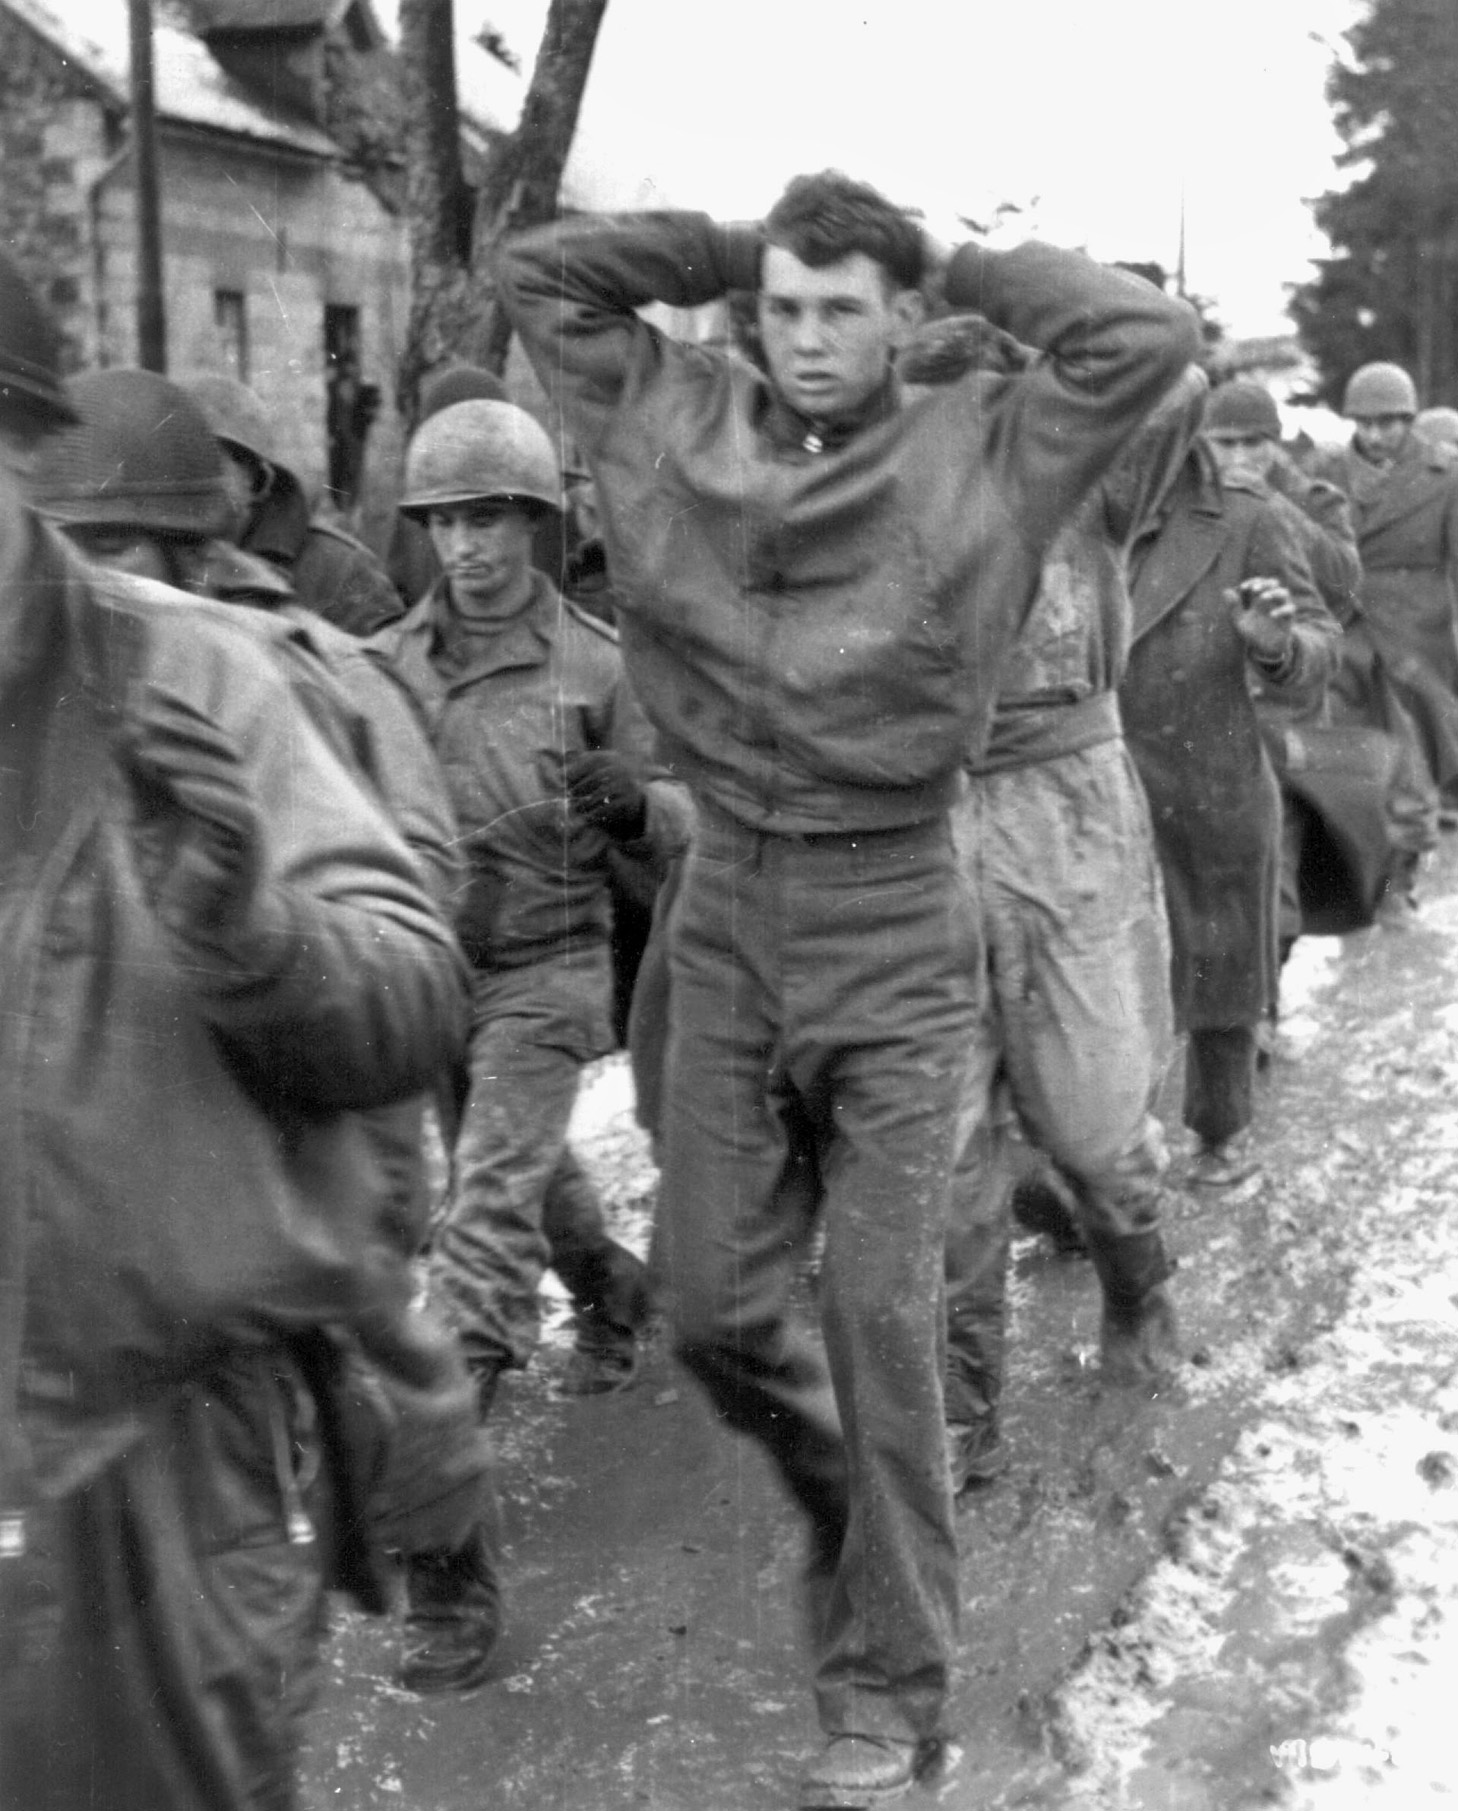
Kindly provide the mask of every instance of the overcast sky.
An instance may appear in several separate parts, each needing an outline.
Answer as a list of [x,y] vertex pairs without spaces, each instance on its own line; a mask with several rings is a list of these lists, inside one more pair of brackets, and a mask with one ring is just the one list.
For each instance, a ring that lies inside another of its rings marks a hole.
[[[946,221],[1009,200],[1028,210],[1008,222],[1105,258],[1154,259],[1174,268],[1184,190],[1189,286],[1214,298],[1228,327],[1237,334],[1285,331],[1283,284],[1301,280],[1323,248],[1303,201],[1336,183],[1336,140],[1322,89],[1335,41],[1360,10],[1362,0],[725,0],[609,0],[574,157],[577,184],[602,206],[699,205],[726,217],[759,216],[793,172],[835,164]],[[469,33],[489,18],[531,64],[546,0],[455,0],[458,28]],[[471,91],[474,60],[464,58],[463,89]]]

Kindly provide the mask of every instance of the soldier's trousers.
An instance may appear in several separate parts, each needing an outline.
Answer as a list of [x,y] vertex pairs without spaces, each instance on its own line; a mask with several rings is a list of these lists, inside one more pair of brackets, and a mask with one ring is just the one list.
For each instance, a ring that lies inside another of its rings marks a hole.
[[1245,1129],[1253,1119],[1257,1045],[1256,1027],[1249,1024],[1226,1027],[1200,1027],[1189,1032],[1185,1068],[1184,1122],[1206,1146],[1219,1146]]
[[972,778],[952,817],[957,850],[981,925],[979,1006],[964,1085],[947,1257],[949,1419],[971,1420],[996,1403],[1002,1381],[1007,1257],[1011,1234],[1004,1129],[996,1092],[1004,1087],[1026,1136],[1071,1182],[1084,1232],[1111,1241],[1158,1228],[1167,1152],[1152,1106],[1172,1053],[1168,930],[1146,799],[1122,740],[1114,740],[1034,764]]
[[469,1363],[526,1365],[540,1332],[539,1284],[547,1267],[555,1269],[579,1307],[598,1309],[609,1322],[621,1313],[626,1333],[635,1330],[628,1302],[641,1294],[640,1266],[609,1236],[599,1199],[567,1147],[567,1132],[583,1065],[611,1047],[607,1021],[610,980],[606,948],[575,952],[516,969],[475,972],[468,1090],[454,1142],[450,1199],[431,1261],[431,1293],[458,1331]]
[[223,1360],[154,1415],[154,1427],[96,1477],[61,1500],[31,1507],[27,1553],[0,1566],[0,1806],[20,1811],[296,1811],[303,1719],[320,1680],[325,1618],[326,1533],[317,1497],[321,1459],[318,1430],[291,1358],[263,1350]]
[[[678,1352],[731,1425],[760,1440],[822,1535],[844,1533],[817,1644],[815,1690],[824,1729],[915,1739],[938,1733],[943,1715],[958,1605],[955,1528],[942,1418],[943,1318],[941,1275],[957,1101],[971,1023],[969,920],[945,821],[880,834],[801,837],[759,834],[707,813],[688,861],[670,930],[671,1012],[662,1144],[661,1245]],[[785,1215],[802,1210],[804,1190],[783,1188],[792,1126],[807,1128],[815,1147],[824,1243],[819,1295],[824,1346],[788,1307],[800,1242]]]

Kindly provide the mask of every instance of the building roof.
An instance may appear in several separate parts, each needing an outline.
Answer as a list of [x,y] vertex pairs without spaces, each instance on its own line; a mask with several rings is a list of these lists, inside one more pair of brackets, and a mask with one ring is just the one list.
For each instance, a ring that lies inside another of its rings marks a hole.
[[201,34],[304,33],[323,32],[344,25],[353,37],[359,38],[362,47],[377,48],[385,39],[368,0],[188,0],[188,11]]
[[333,16],[342,9],[332,0],[193,0],[190,9],[201,31],[318,31],[326,29],[333,23]]
[[[154,68],[157,111],[161,119],[225,132],[318,157],[339,157],[339,146],[319,128],[268,107],[225,72],[197,33],[159,9],[154,31]],[[115,3],[85,8],[85,31],[45,0],[0,0],[0,4],[51,44],[63,60],[123,108],[128,105],[130,59],[127,8]]]

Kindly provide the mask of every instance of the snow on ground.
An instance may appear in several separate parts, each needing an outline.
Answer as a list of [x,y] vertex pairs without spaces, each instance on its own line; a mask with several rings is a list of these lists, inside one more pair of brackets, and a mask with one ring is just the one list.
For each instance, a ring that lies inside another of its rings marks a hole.
[[[1430,975],[1393,1010],[1339,1028],[1326,1008],[1343,946],[1335,939],[1300,943],[1283,980],[1283,1054],[1300,1056],[1331,1039],[1347,1076],[1372,1076],[1371,1110],[1393,1128],[1391,1145],[1337,1132],[1337,1162],[1360,1165],[1344,1215],[1354,1263],[1351,1290],[1334,1325],[1303,1349],[1293,1367],[1253,1379],[1252,1418],[1218,1481],[1171,1534],[1169,1556],[1145,1577],[1121,1625],[1107,1631],[1059,1693],[1063,1744],[1077,1772],[1067,1805],[1101,1811],[1185,1811],[1278,1801],[1303,1811],[1397,1811],[1458,1795],[1454,1694],[1458,1665],[1458,1132],[1451,1109],[1458,1056],[1458,958],[1438,943]],[[1191,1766],[1191,1725],[1234,1719],[1239,1706],[1248,1725],[1267,1729],[1270,1776],[1265,1786],[1233,1798]],[[1425,930],[1458,930],[1458,898],[1442,897],[1424,909]]]
[[[647,1255],[657,1174],[648,1139],[634,1117],[633,1081],[626,1052],[618,1052],[586,1066],[569,1126],[569,1143],[601,1195],[613,1236],[643,1258]],[[548,1270],[541,1285],[543,1315],[542,1340],[551,1347],[571,1345],[570,1301],[556,1274]]]

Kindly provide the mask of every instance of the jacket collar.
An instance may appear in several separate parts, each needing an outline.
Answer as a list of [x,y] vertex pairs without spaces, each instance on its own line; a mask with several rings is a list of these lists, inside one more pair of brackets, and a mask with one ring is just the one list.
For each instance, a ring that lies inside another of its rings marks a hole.
[[452,692],[506,670],[541,665],[548,660],[555,642],[562,601],[554,586],[540,573],[534,573],[531,598],[522,612],[494,635],[480,638],[479,648],[467,666],[451,671],[440,665],[441,647],[437,619],[447,581],[440,578],[399,625],[399,646],[402,659],[416,679],[427,678],[432,690]]
[[886,379],[853,415],[827,424],[821,424],[793,409],[765,378],[756,401],[756,424],[778,451],[797,449],[813,454],[839,450],[867,428],[892,418],[901,408],[900,386],[893,373],[888,373]]
[[1224,497],[1212,463],[1201,449],[1195,449],[1170,492],[1153,538],[1143,538],[1131,557],[1132,637],[1136,642],[1167,617],[1185,600],[1218,560],[1225,531]]

